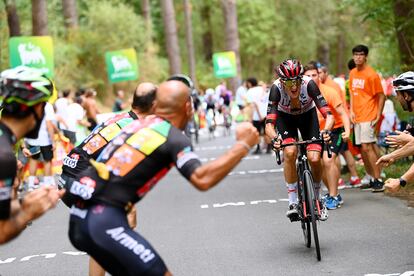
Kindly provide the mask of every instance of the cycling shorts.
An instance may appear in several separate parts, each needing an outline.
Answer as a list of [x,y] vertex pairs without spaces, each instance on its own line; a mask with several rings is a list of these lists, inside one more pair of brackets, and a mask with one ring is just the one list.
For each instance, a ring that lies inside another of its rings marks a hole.
[[129,227],[125,210],[107,205],[101,204],[96,204],[86,208],[78,208],[73,205],[71,209],[69,232],[69,237],[73,245],[79,250],[86,252],[98,262],[106,271],[112,275],[164,275],[167,270],[166,266],[158,254],[150,244],[140,235]]
[[[279,133],[282,137],[283,143],[288,143],[298,139],[298,129],[300,132],[303,140],[309,140],[313,138],[319,138],[319,124],[316,110],[317,109],[313,108],[308,111],[304,113],[295,115],[290,114],[277,110],[277,116],[276,127]],[[313,144],[309,144],[306,150],[321,151],[321,143],[317,143]]]

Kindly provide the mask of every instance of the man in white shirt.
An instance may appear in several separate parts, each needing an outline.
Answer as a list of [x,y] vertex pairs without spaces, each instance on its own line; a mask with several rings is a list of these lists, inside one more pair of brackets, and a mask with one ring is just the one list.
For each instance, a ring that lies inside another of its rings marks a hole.
[[[256,78],[248,78],[246,81],[248,89],[247,94],[247,99],[250,104],[252,111],[252,122],[258,131],[259,135],[263,136],[264,132],[265,122],[265,118],[267,114],[267,103],[268,97],[265,91],[262,86],[259,86]],[[257,154],[261,153],[260,142],[259,142],[254,153]]]
[[67,137],[74,146],[76,139],[76,120],[74,125],[73,120],[74,122],[73,116],[77,116],[69,110],[69,106],[71,102],[70,98],[71,92],[70,90],[64,90],[62,93],[62,97],[56,100],[56,102],[54,103],[56,111],[56,116],[59,123],[59,127],[62,131],[65,137]]
[[[39,134],[37,139],[25,139],[25,141],[28,146],[23,148],[23,154],[27,157],[29,157],[29,167],[28,190],[30,191],[36,188],[36,174],[37,166],[38,162],[43,162],[44,168],[44,185],[49,186],[55,186],[55,182],[53,177],[52,168],[52,163],[54,146],[53,141],[54,141],[53,137],[55,132],[55,127],[53,124],[55,120],[55,113],[53,107],[50,103],[46,103],[44,110],[45,115],[43,119],[39,130]],[[42,161],[40,161],[40,157],[42,157]]]

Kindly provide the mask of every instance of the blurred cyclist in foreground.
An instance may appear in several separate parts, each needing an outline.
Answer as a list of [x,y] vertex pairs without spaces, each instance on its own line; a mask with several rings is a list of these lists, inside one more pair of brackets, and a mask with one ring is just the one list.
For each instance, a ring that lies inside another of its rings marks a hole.
[[16,177],[18,166],[15,154],[13,150],[15,145],[18,140],[24,137],[31,138],[37,138],[41,122],[44,115],[44,108],[45,104],[54,91],[54,87],[51,81],[38,70],[26,67],[17,67],[17,68],[6,70],[0,74],[0,108],[1,112],[0,127],[0,233],[0,244],[4,243],[12,239],[25,229],[26,225],[31,221],[37,218],[56,205],[59,198],[63,195],[64,191],[58,191],[54,188],[50,187],[44,187],[29,193],[21,200],[17,199],[13,186],[18,186],[20,181]]

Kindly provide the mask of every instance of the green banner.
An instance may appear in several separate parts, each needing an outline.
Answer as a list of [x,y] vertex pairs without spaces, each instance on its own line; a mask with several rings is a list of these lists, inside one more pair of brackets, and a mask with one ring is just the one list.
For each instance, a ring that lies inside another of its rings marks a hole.
[[228,51],[226,52],[222,52],[213,54],[213,59],[214,75],[218,78],[229,78],[237,76],[237,72],[236,59],[235,53],[232,51]]
[[107,69],[109,81],[112,83],[131,80],[136,80],[138,77],[138,66],[136,53],[135,49],[131,48],[129,49],[125,49],[116,51],[106,52],[105,54],[105,58]]
[[54,55],[53,42],[51,36],[29,36],[25,37],[21,36],[22,37],[13,37],[9,39],[9,43],[10,65],[13,68],[22,65],[26,66],[40,69],[43,73],[52,78],[54,74]]

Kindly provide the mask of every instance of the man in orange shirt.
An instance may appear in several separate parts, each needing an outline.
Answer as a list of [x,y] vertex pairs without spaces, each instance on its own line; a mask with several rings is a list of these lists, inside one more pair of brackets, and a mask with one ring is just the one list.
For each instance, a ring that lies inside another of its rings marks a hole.
[[[338,94],[341,98],[344,108],[347,113],[349,119],[349,107],[346,98],[345,86],[342,90],[338,83],[333,80],[329,77],[328,68],[326,65],[320,64],[318,68],[319,77],[322,84],[326,85],[335,89]],[[340,152],[344,158],[346,162],[351,175],[350,179],[350,183],[351,187],[361,187],[361,180],[360,180],[356,170],[356,166],[354,157],[350,151],[348,147],[348,142],[344,142]],[[338,188],[341,189],[345,188],[345,184],[342,178],[339,178]],[[341,168],[339,157],[337,160],[337,167]]]
[[[330,148],[332,152],[332,157],[328,158],[326,150],[323,154],[322,162],[324,167],[324,180],[329,192],[324,198],[326,207],[330,210],[338,208],[343,202],[342,198],[338,192],[338,182],[340,175],[340,171],[336,164],[339,152],[342,147],[343,142],[349,138],[350,132],[350,124],[348,115],[344,108],[340,95],[332,88],[321,83],[318,73],[318,69],[315,62],[309,62],[305,69],[304,75],[312,78],[314,82],[318,85],[322,95],[328,103],[334,118],[335,122],[331,131],[331,141]],[[318,113],[319,124],[321,129],[325,129],[325,120],[322,115]]]
[[381,116],[385,100],[385,97],[379,76],[374,69],[367,65],[368,47],[364,45],[357,45],[352,50],[353,56],[356,66],[350,73],[349,79],[351,120],[354,124],[355,130],[355,139],[356,145],[361,145],[361,153],[365,168],[368,174],[374,178],[370,183],[368,187],[374,192],[380,192],[384,191],[383,182],[380,178],[380,169],[375,164],[379,157],[376,153],[375,149],[376,141],[375,127]]

